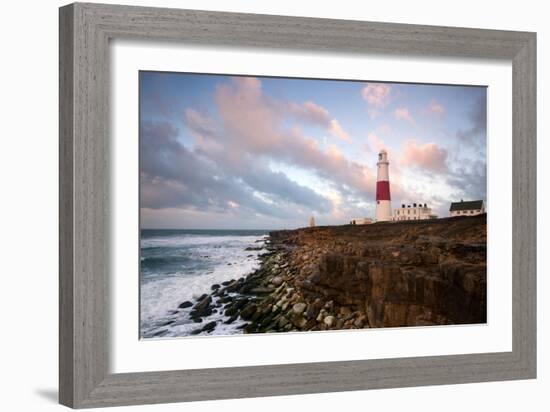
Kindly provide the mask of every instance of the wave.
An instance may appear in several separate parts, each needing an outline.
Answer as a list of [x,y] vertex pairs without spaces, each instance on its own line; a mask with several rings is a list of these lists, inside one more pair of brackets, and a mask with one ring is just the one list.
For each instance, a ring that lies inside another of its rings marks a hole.
[[[160,329],[164,336],[185,336],[198,327],[188,316],[191,308],[178,310],[178,305],[185,301],[193,301],[203,294],[211,292],[211,285],[245,276],[259,267],[258,255],[264,252],[264,236],[225,236],[181,235],[168,238],[149,238],[142,241],[142,249],[140,291],[140,314],[141,334],[145,337],[154,336]],[[231,325],[225,325],[214,333],[240,333],[238,321]],[[221,315],[213,314],[211,319],[219,319]]]

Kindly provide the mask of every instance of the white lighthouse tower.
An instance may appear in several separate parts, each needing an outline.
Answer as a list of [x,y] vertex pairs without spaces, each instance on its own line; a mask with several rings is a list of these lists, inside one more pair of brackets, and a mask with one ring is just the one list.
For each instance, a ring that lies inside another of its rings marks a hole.
[[387,157],[387,153],[383,148],[378,155],[377,172],[376,201],[376,221],[391,221],[391,202],[389,178],[389,163]]

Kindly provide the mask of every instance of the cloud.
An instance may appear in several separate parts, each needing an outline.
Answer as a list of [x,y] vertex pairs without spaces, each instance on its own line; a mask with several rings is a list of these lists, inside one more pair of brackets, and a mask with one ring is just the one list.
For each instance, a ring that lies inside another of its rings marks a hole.
[[332,119],[330,123],[329,132],[335,136],[347,142],[351,142],[351,139],[347,132],[344,131],[339,123],[336,119]]
[[395,109],[394,114],[395,118],[399,120],[405,120],[413,123],[413,119],[408,109],[404,107],[400,107],[400,108]]
[[[167,122],[142,122],[140,141],[140,177],[141,181],[140,188],[141,207],[150,209],[181,208],[206,211],[251,214],[260,214],[268,216],[287,217],[292,215],[294,210],[301,207],[311,210],[326,212],[330,210],[331,202],[310,189],[293,182],[285,174],[273,172],[259,164],[249,163],[245,173],[238,174],[228,169],[228,164],[218,163],[216,158],[208,158],[185,147],[178,139],[178,130]],[[202,116],[197,116],[192,112],[188,112],[189,127],[204,126]],[[202,127],[193,131],[195,132],[207,130]],[[264,198],[257,193],[264,193]],[[265,201],[271,199],[277,201]]]
[[[360,192],[364,194],[372,193],[374,185],[374,176],[371,168],[350,160],[332,150],[326,151],[322,150],[316,140],[307,136],[297,127],[284,127],[285,116],[289,112],[280,104],[275,104],[263,94],[259,83],[246,83],[233,81],[231,84],[220,86],[216,94],[215,99],[225,134],[225,138],[230,140],[228,147],[230,152],[239,152],[241,157],[245,154],[253,156],[265,156],[278,161],[312,171],[322,178],[332,182],[341,188]],[[318,117],[323,112],[311,110],[314,106],[309,106],[308,114],[315,113]],[[339,133],[337,125],[332,124],[335,133]]]
[[332,135],[346,142],[352,142],[349,134],[345,131],[337,120],[332,118],[327,110],[313,102],[308,101],[301,105],[293,102],[287,105],[289,114],[296,118],[311,124],[325,128]]
[[427,143],[423,145],[418,144],[416,140],[410,139],[404,142],[401,157],[399,161],[402,166],[415,166],[429,171],[441,173],[446,172],[448,169],[446,162],[448,153],[445,149],[441,148],[435,143]]
[[216,132],[216,126],[214,122],[209,118],[203,115],[197,111],[193,109],[187,109],[184,113],[184,118],[186,123],[189,128],[195,132],[200,135],[211,135]]
[[445,110],[444,106],[436,101],[434,100],[432,100],[428,106],[427,108],[428,112],[433,114],[440,115],[444,114]]
[[483,96],[477,99],[468,112],[468,118],[470,122],[470,126],[466,128],[462,129],[457,132],[457,137],[461,140],[471,143],[475,141],[485,145],[486,138],[487,116],[487,110],[486,93]]
[[[312,101],[294,102],[277,99],[264,92],[260,79],[237,77],[218,82],[208,103],[185,108],[173,122],[142,121],[140,140],[142,210],[149,214],[180,210],[179,219],[199,216],[208,222],[201,225],[208,228],[209,217],[235,222],[235,227],[294,227],[306,224],[312,213],[319,223],[338,224],[355,217],[373,216],[376,175],[376,153],[385,148],[389,155],[392,200],[396,203],[421,200],[444,211],[450,200],[476,198],[484,198],[486,173],[483,158],[462,154],[470,160],[462,161],[453,147],[409,139],[399,146],[400,136],[386,124],[373,129],[366,137],[349,145],[342,145],[340,141],[351,141],[345,129],[326,108]],[[367,109],[378,112],[391,108],[387,121],[414,119],[406,106],[389,102],[397,97],[396,92],[384,84],[370,83],[363,95],[368,105]],[[483,103],[475,103],[462,130],[450,137],[458,145],[459,139],[477,138],[484,130]],[[374,86],[381,86],[386,91],[376,92]],[[329,134],[339,139],[321,139]],[[365,145],[368,152],[359,153]],[[184,128],[178,128],[182,120]]]
[[381,108],[387,105],[389,101],[391,91],[391,87],[389,85],[382,83],[369,83],[361,89],[361,93],[363,98],[369,105],[377,108]]

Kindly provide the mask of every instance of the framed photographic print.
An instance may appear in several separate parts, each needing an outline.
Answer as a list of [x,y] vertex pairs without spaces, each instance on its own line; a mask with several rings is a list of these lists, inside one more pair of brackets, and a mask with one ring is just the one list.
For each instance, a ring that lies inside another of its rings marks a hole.
[[535,226],[536,38],[533,33],[75,3],[60,9],[60,402],[76,408],[533,378],[536,374]]

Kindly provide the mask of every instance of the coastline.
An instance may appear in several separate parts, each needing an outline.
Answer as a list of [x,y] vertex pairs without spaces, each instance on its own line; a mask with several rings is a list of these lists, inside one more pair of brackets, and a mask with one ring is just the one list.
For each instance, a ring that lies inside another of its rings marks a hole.
[[[271,232],[265,246],[267,252],[259,255],[260,267],[248,276],[212,285],[210,293],[202,295],[195,302],[187,301],[180,304],[179,309],[189,308],[191,319],[198,325],[189,335],[213,333],[220,323],[228,325],[238,322],[243,333],[265,333],[393,327],[486,323],[486,214],[474,217],[464,217],[356,226],[315,227]],[[202,322],[214,312],[223,313],[225,320]]]

